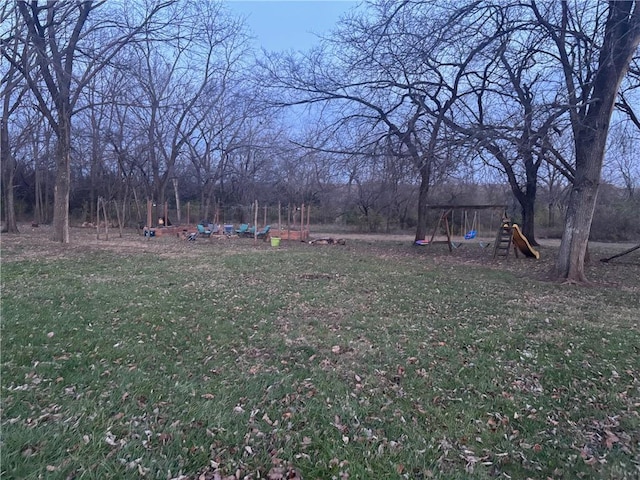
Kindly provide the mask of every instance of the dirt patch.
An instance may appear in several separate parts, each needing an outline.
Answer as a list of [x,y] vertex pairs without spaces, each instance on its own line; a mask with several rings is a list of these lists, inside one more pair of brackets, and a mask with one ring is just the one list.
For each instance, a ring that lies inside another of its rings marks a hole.
[[[70,244],[63,244],[51,241],[52,231],[50,226],[33,227],[26,224],[19,226],[20,234],[2,234],[1,238],[0,256],[3,262],[42,259],[67,258],[79,253],[85,253],[93,251],[109,251],[118,253],[124,256],[145,253],[171,257],[179,256],[192,257],[201,257],[205,248],[218,246],[230,249],[236,248],[240,251],[255,243],[250,239],[242,239],[237,237],[215,236],[208,238],[199,238],[194,242],[190,242],[182,234],[158,237],[144,237],[141,230],[126,229],[120,234],[119,230],[113,229],[109,231],[108,239],[102,230],[99,238],[94,228],[74,227],[70,228]],[[260,240],[259,245],[266,243]]]
[[[111,229],[107,240],[102,231],[99,239],[94,228],[73,227],[70,231],[71,244],[61,244],[51,240],[52,231],[50,226],[33,227],[29,224],[19,225],[20,234],[2,234],[0,238],[0,257],[2,262],[62,258],[72,258],[75,254],[96,251],[108,251],[118,253],[124,257],[143,253],[169,257],[202,258],[217,250],[224,249],[227,253],[254,250],[273,251],[269,243],[246,238],[219,236],[198,239],[191,243],[182,235],[145,238],[140,230],[127,229],[121,234],[118,229]],[[549,280],[558,250],[559,240],[551,239],[540,240],[539,250],[541,255],[539,260],[513,256],[513,251],[507,259],[494,259],[492,246],[486,246],[494,239],[483,238],[472,241],[457,241],[459,247],[450,252],[445,244],[414,246],[412,235],[361,234],[342,233],[338,237],[345,240],[346,245],[310,245],[305,242],[290,241],[281,243],[281,249],[292,248],[318,248],[363,250],[384,260],[402,257],[413,257],[418,261],[428,261],[440,265],[464,265],[470,268],[477,266],[500,270],[507,270],[533,280]],[[608,244],[592,242],[589,248],[592,261],[586,265],[587,275],[596,285],[617,287],[640,291],[640,250],[606,263],[597,260],[623,251],[631,247],[631,243]],[[337,236],[329,233],[313,232],[310,239]]]
[[[414,256],[420,259],[428,260],[439,265],[467,265],[471,268],[478,266],[499,270],[508,270],[520,276],[542,281],[549,281],[556,259],[560,243],[560,239],[541,239],[536,249],[540,252],[540,260],[528,258],[521,254],[516,258],[512,250],[506,259],[493,257],[493,238],[477,238],[472,241],[466,241],[460,238],[453,239],[458,246],[450,253],[446,244],[437,244],[420,246],[414,245],[414,235],[367,234],[340,234],[340,238],[344,238],[350,248],[361,248],[368,249],[385,261],[400,256]],[[632,291],[640,291],[640,250],[606,263],[598,261],[634,246],[634,243],[612,243],[590,242],[589,247],[590,260],[585,266],[587,277],[595,285],[628,289]],[[312,237],[326,236],[329,234],[315,233]],[[336,246],[328,246],[324,248],[339,248]]]

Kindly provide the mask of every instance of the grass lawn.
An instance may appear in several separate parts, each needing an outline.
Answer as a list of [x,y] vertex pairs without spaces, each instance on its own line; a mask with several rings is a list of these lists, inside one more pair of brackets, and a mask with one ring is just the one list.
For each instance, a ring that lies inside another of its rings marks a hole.
[[[142,239],[134,233],[102,242],[80,229],[72,231],[72,245],[53,244],[42,231],[2,237],[1,478],[31,479],[344,479],[640,478],[640,260],[632,255],[607,264],[595,261],[587,272],[597,285],[581,288],[545,280],[556,250],[542,246],[542,261],[515,258],[495,263],[489,250],[470,245],[450,253],[438,246],[418,247],[399,241],[347,241],[346,246],[283,242],[279,249],[247,239],[186,241],[175,238]],[[591,249],[593,259],[615,250]]]

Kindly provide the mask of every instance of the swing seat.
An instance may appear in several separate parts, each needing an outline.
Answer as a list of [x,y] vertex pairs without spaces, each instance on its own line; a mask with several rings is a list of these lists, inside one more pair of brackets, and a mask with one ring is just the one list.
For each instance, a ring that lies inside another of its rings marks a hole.
[[470,230],[470,231],[466,233],[464,237],[466,241],[467,240],[473,239],[476,237],[477,233],[477,231],[475,230]]

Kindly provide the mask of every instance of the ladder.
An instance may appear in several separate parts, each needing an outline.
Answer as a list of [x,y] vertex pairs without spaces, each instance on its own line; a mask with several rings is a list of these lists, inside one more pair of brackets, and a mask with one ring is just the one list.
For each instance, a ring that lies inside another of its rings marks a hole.
[[494,247],[493,258],[500,257],[506,258],[508,257],[512,242],[512,236],[513,228],[511,222],[507,221],[503,221],[497,233],[495,242]]

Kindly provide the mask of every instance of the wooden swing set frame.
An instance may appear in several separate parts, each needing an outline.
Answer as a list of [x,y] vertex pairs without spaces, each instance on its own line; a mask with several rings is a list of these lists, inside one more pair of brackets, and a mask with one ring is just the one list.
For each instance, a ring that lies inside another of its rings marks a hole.
[[[455,246],[452,240],[453,234],[452,230],[453,218],[453,211],[462,209],[466,212],[464,214],[466,222],[467,209],[474,211],[473,225],[477,227],[477,210],[494,210],[501,209],[503,213],[503,218],[506,214],[507,206],[503,204],[484,204],[482,205],[428,205],[427,209],[441,210],[438,222],[436,224],[428,244],[447,244],[450,252],[452,252]],[[436,236],[442,227],[445,233],[446,239],[440,240],[435,240]]]

